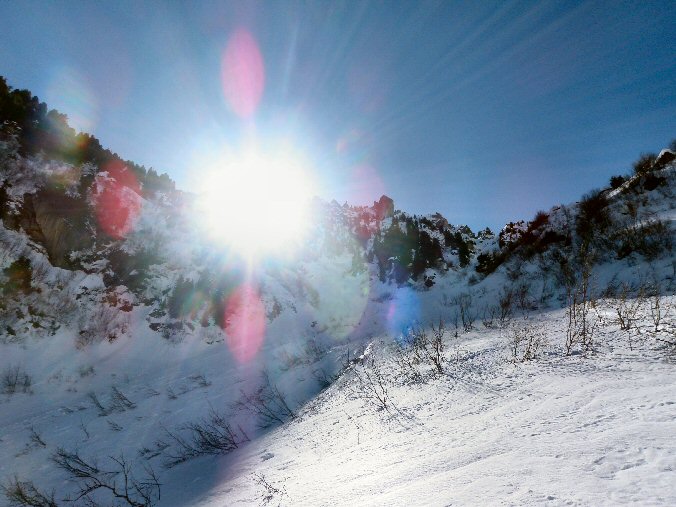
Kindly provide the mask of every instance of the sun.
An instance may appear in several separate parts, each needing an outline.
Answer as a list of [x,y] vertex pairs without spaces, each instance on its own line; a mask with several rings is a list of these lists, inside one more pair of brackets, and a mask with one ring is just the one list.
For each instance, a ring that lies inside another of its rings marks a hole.
[[298,152],[288,147],[271,150],[249,147],[241,151],[223,154],[208,169],[198,200],[198,215],[200,221],[212,239],[228,246],[248,258],[286,254],[299,245],[308,229],[311,217],[309,211],[311,200],[315,193],[312,175],[305,158]]

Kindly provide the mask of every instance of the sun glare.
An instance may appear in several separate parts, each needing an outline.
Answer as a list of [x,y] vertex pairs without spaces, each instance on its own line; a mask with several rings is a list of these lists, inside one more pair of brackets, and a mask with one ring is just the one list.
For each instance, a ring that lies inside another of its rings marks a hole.
[[300,243],[308,226],[310,201],[315,192],[312,177],[303,158],[297,153],[288,149],[271,152],[254,149],[248,149],[240,153],[222,156],[210,169],[204,181],[205,185],[198,202],[199,216],[212,239],[227,245],[248,258],[288,253]]

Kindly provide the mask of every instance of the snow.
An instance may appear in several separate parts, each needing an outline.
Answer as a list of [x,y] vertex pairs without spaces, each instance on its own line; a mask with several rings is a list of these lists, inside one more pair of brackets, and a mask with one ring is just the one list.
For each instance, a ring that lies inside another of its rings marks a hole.
[[[474,273],[475,258],[468,268],[427,268],[435,283],[429,291],[420,283],[381,283],[374,263],[352,264],[362,245],[354,232],[359,225],[375,236],[404,216],[400,212],[377,223],[372,209],[315,203],[320,222],[293,262],[270,262],[254,269],[265,333],[256,354],[243,360],[231,349],[230,330],[199,319],[208,303],[199,303],[179,319],[167,319],[163,305],[179,279],[197,282],[229,274],[228,254],[208,245],[184,214],[172,211],[168,196],[144,199],[132,231],[123,240],[76,253],[85,272],[52,267],[42,247],[0,223],[0,269],[5,269],[22,255],[31,259],[33,292],[0,305],[5,325],[22,326],[20,336],[0,334],[0,374],[17,367],[33,378],[27,391],[0,394],[0,486],[15,477],[34,480],[37,486],[62,498],[75,487],[50,459],[59,446],[109,466],[108,456],[128,456],[136,471],[152,464],[162,481],[161,505],[350,505],[547,504],[556,505],[676,504],[676,371],[669,348],[649,334],[651,311],[643,301],[638,326],[642,335],[632,337],[615,323],[613,300],[601,301],[593,311],[601,324],[593,352],[565,355],[565,292],[545,265],[552,259],[510,259],[485,279]],[[627,285],[633,289],[657,282],[663,296],[664,328],[673,330],[676,319],[676,265],[672,251],[650,260],[634,254],[618,260],[614,253],[594,267],[592,284],[596,295]],[[166,469],[168,452],[174,450],[166,431],[186,435],[185,426],[204,417],[214,409],[239,425],[253,440],[224,456],[202,456]],[[606,195],[613,221],[622,232],[661,219],[673,239],[675,165],[659,171],[669,184],[637,196],[622,193],[630,184]],[[419,365],[425,382],[406,380],[395,362],[395,346],[413,326],[428,328],[442,317],[446,322],[444,375]],[[510,326],[487,325],[481,319],[506,290],[516,291],[527,288],[512,323],[531,322],[548,338],[537,360],[515,364],[509,353]],[[299,417],[263,431],[253,415],[235,407],[243,394],[265,387],[261,374],[266,373]],[[103,283],[112,263],[108,254],[116,248],[127,254],[150,252],[157,255],[143,267],[145,280],[139,292]],[[389,398],[387,409],[366,398],[355,371],[363,375],[376,369],[383,374]],[[68,174],[71,168],[47,167],[37,171],[37,182],[27,176],[23,164],[15,188],[35,192],[44,178]],[[573,227],[577,206],[552,208],[546,227],[557,230]],[[472,331],[454,330],[460,298],[471,299],[476,319]],[[476,254],[496,249],[497,237],[476,240]],[[323,381],[337,374],[349,358],[349,368],[325,390]],[[131,402],[126,406],[115,402],[116,389]],[[170,325],[183,325],[177,333],[160,334]],[[636,214],[628,216],[629,198],[636,201]],[[514,225],[514,241],[527,224]],[[443,245],[442,233],[428,229]],[[45,445],[30,436],[37,432]]]
[[[200,466],[222,470],[228,481],[215,487],[193,505],[260,505],[261,491],[252,474],[262,474],[269,483],[285,490],[274,499],[282,505],[469,505],[484,504],[615,505],[619,504],[672,505],[676,502],[673,474],[676,468],[676,368],[662,353],[652,350],[630,351],[619,329],[606,335],[603,350],[593,357],[567,357],[551,353],[542,360],[517,365],[507,361],[506,341],[499,330],[470,333],[462,337],[449,353],[449,374],[422,385],[401,385],[391,388],[392,412],[380,410],[354,395],[354,379],[349,373],[305,408],[302,418],[279,428],[224,459],[207,461]],[[551,339],[561,340],[563,312],[559,311],[539,316]]]
[[[511,362],[507,329],[478,328],[468,333],[446,333],[446,374],[436,377],[426,372],[427,383],[402,382],[392,360],[393,334],[373,338],[369,349],[387,380],[392,406],[385,411],[364,398],[351,368],[314,399],[312,386],[305,395],[312,365],[299,364],[276,377],[279,386],[297,401],[310,400],[299,409],[300,417],[266,433],[227,456],[199,458],[163,471],[161,454],[148,461],[162,473],[162,505],[261,505],[262,491],[253,474],[257,474],[285,493],[274,497],[280,505],[447,505],[494,504],[609,505],[624,504],[673,505],[676,501],[673,475],[676,464],[676,369],[668,353],[653,341],[630,349],[628,335],[613,322],[613,301],[605,302],[597,310],[605,321],[595,354],[564,356],[565,310],[550,310],[528,318],[546,331],[549,345],[537,360],[525,363]],[[234,364],[222,340],[208,344],[199,335],[175,345],[159,342],[152,333],[92,345],[77,354],[67,332],[37,343],[5,345],[3,363],[28,367],[34,378],[33,393],[2,397],[0,415],[2,447],[0,473],[6,480],[14,475],[33,477],[38,469],[41,487],[69,488],[48,460],[56,446],[86,450],[86,455],[102,457],[119,453],[137,459],[140,448],[155,449],[164,427],[174,430],[212,407],[226,411],[241,389],[257,384],[257,372],[279,362],[279,343],[269,343],[255,364]],[[101,415],[89,399],[92,391],[107,408],[114,385],[137,406]],[[292,321],[280,319],[272,334],[281,337]],[[35,446],[28,438],[33,427],[48,446]],[[645,309],[638,327],[649,327],[649,315]],[[676,304],[675,296],[663,299],[663,307]],[[132,318],[142,320],[136,309]]]

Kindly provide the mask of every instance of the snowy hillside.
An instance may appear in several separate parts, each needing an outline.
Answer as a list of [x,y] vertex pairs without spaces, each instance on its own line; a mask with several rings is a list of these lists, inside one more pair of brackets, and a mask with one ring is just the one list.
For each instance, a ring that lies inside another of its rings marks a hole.
[[197,196],[176,191],[157,177],[104,152],[106,163],[70,160],[24,149],[16,130],[4,124],[0,146],[0,483],[7,505],[433,505],[491,503],[568,504],[675,503],[676,417],[674,354],[676,340],[675,155],[668,149],[612,188],[590,193],[577,203],[541,212],[530,222],[509,223],[499,234],[451,224],[442,215],[410,216],[385,196],[368,208],[315,201],[308,236],[287,254],[247,264],[232,247],[212,243],[203,229]]
[[[488,504],[529,505],[673,505],[676,501],[673,476],[676,465],[676,445],[673,436],[676,425],[676,371],[673,363],[648,344],[631,351],[626,332],[609,323],[614,319],[613,302],[602,302],[598,311],[604,323],[595,357],[566,357],[556,343],[564,342],[566,318],[562,311],[547,312],[515,325],[528,324],[549,341],[536,362],[515,363],[510,352],[510,330],[479,330],[446,340],[445,375],[430,375],[425,381],[412,381],[402,368],[388,339],[374,344],[371,353],[387,387],[380,400],[372,397],[365,371],[373,366],[354,365],[342,378],[304,408],[300,417],[222,460],[204,459],[194,470],[223,469],[228,480],[215,486],[196,505],[465,505]],[[636,325],[646,328],[653,324],[643,317]]]

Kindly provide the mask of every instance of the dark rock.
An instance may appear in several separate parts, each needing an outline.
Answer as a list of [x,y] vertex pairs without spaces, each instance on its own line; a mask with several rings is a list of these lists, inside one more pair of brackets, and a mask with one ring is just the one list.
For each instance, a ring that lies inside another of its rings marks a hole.
[[657,170],[663,168],[674,161],[676,158],[676,153],[666,149],[661,152],[657,158],[654,163],[653,168]]
[[378,201],[373,203],[373,208],[376,213],[377,218],[381,220],[384,218],[393,216],[394,212],[394,201],[390,198],[384,195]]

